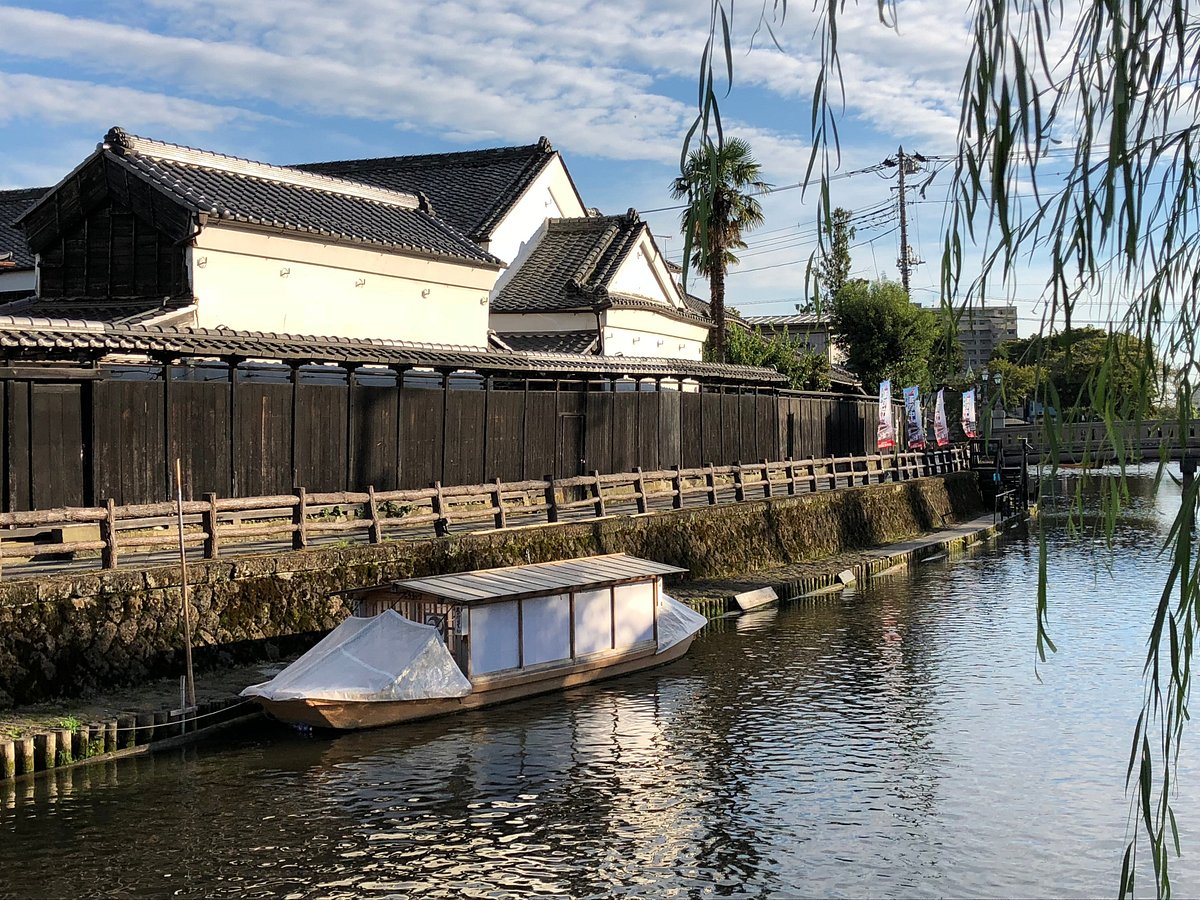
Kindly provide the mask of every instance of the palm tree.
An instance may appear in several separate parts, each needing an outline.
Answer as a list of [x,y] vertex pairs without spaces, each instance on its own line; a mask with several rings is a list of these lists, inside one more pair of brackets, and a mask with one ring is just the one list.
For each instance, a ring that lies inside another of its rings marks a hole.
[[716,361],[725,360],[725,277],[728,266],[736,264],[739,258],[731,251],[746,248],[741,233],[760,225],[764,220],[760,204],[751,194],[766,191],[771,186],[760,179],[761,165],[752,157],[750,145],[744,140],[732,138],[719,145],[706,142],[688,155],[681,173],[671,185],[674,198],[687,198],[688,206],[681,219],[682,232],[688,239],[684,246],[692,250],[692,264],[709,279],[711,308],[714,330],[713,351]]

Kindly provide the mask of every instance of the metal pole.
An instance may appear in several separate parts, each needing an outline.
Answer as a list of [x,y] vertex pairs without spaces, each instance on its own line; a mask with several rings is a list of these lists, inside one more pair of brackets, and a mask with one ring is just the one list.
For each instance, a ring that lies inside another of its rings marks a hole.
[[185,640],[186,694],[186,708],[194,708],[196,703],[192,653],[192,641],[189,602],[188,581],[185,546],[181,469],[181,460],[177,457],[175,461],[175,474],[177,493],[177,508],[182,606]]

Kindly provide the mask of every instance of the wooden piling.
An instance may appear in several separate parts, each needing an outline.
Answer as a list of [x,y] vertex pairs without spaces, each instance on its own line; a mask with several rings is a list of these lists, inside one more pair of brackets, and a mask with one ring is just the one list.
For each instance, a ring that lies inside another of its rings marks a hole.
[[105,753],[105,725],[101,722],[94,722],[89,724],[87,729],[88,735],[87,757],[96,756]]
[[11,740],[2,740],[0,743],[0,779],[12,779],[17,774],[17,752],[16,743]]
[[31,737],[15,740],[16,750],[17,774],[32,774],[36,769],[35,740]]
[[134,744],[136,732],[133,730],[136,723],[136,717],[131,714],[123,714],[118,716],[117,721],[117,748],[123,750],[132,748]]
[[147,744],[154,740],[154,714],[151,712],[140,712],[136,714],[135,721],[138,730],[135,733],[135,744],[140,745]]
[[53,732],[55,747],[55,766],[69,766],[74,760],[72,749],[72,734],[70,729],[64,728],[57,728]]
[[81,726],[70,734],[72,759],[76,761],[86,759],[89,755],[88,731],[86,726]]
[[104,724],[104,753],[110,753],[115,752],[118,748],[118,725],[116,720],[107,720]]
[[35,735],[33,739],[34,747],[34,756],[33,769],[37,771],[49,770],[54,768],[56,759],[56,738],[51,732],[43,732]]

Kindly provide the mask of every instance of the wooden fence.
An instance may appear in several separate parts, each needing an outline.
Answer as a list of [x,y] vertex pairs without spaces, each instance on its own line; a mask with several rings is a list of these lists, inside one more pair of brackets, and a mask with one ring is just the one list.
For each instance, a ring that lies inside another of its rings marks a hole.
[[173,493],[174,460],[180,458],[190,496],[251,497],[291,493],[298,484],[319,492],[418,489],[436,481],[449,485],[583,475],[594,470],[606,473],[732,463],[738,460],[843,456],[876,452],[876,400],[842,395],[764,393],[752,388],[704,385],[689,391],[672,390],[661,383],[501,378],[459,373],[348,371],[316,366],[286,367],[244,363],[236,367],[214,365],[0,368],[0,505],[5,512],[103,504],[111,496],[119,505],[148,504]]
[[[584,520],[619,513],[631,514],[809,493],[948,473],[968,467],[967,448],[958,447],[944,450],[739,464],[606,474],[596,471],[584,476],[453,486],[437,484],[421,489],[355,492],[306,492],[243,498],[220,498],[211,492],[200,501],[184,501],[184,542],[208,559],[218,559],[223,552],[267,552],[263,539],[301,550],[322,537],[339,536],[379,543],[386,539],[415,539],[446,536],[453,530],[487,530],[534,524]],[[21,560],[97,552],[103,568],[117,568],[126,554],[167,552],[178,547],[175,502],[119,505],[111,499],[101,508],[65,508],[0,514],[0,550],[0,559]],[[51,537],[47,543],[18,543],[11,537],[17,529]]]

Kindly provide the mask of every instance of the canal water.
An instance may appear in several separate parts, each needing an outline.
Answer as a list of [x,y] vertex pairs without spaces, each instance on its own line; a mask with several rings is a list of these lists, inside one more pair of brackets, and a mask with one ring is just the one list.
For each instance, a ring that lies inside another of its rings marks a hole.
[[[1135,504],[1108,547],[1090,535],[1069,539],[1061,520],[1050,513],[1051,630],[1060,652],[1034,669],[1037,539],[1014,536],[833,597],[713,623],[685,659],[663,670],[443,721],[336,737],[302,735],[274,726],[177,752],[67,773],[0,797],[0,892],[21,896],[371,896],[426,897],[991,896],[1110,896],[1115,894],[1129,810],[1123,775],[1140,697],[1143,642],[1166,563],[1158,555],[1179,491],[1168,484],[1156,499],[1145,478],[1134,482]],[[1200,772],[1194,734],[1180,762],[1179,820],[1185,856],[1173,862],[1177,896],[1200,894]]]

